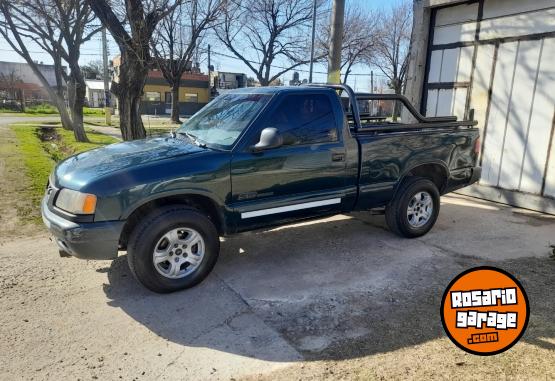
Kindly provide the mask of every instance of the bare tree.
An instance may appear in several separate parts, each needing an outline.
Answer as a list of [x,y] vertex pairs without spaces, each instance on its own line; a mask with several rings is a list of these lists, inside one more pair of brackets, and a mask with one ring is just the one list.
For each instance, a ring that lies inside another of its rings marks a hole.
[[92,60],[94,61],[90,61],[88,64],[81,66],[81,70],[83,74],[86,79],[97,79],[102,78],[103,74],[103,62],[100,60]]
[[[374,50],[378,42],[380,33],[379,20],[380,22],[379,13],[365,10],[358,6],[348,6],[345,14],[341,59],[341,70],[344,74],[343,83],[346,83],[353,66],[366,62],[374,54]],[[322,24],[317,40],[318,48],[323,56],[329,56],[330,26],[329,21]]]
[[159,22],[176,8],[182,0],[151,0],[147,1],[137,0],[124,0],[113,7],[110,0],[86,0],[102,24],[108,29],[118,45],[121,57],[117,83],[113,82],[111,88],[118,98],[118,103],[120,119],[120,127],[123,139],[128,140],[137,139],[146,137],[146,132],[143,125],[140,113],[140,107],[143,90],[148,74],[149,68],[152,64],[150,49],[153,34]]
[[[5,0],[0,0],[0,33],[14,50],[27,61],[33,72],[37,76],[53,102],[59,111],[63,127],[73,130],[77,141],[87,141],[86,135],[83,124],[83,110],[86,89],[84,79],[78,62],[80,57],[80,46],[89,39],[100,29],[90,26],[94,16],[84,0],[23,0],[16,2],[9,2]],[[50,84],[32,58],[27,48],[27,40],[31,40],[52,57],[54,64],[56,79],[56,88],[52,89]],[[66,83],[69,103],[69,113],[66,108],[64,97],[64,82]],[[64,63],[69,67],[69,73],[65,72]]]
[[0,73],[0,90],[5,91],[7,95],[7,99],[14,100],[19,98],[19,93],[18,84],[21,84],[23,82],[21,78],[17,74],[15,70],[11,70],[10,72],[6,73]]
[[179,122],[179,88],[183,74],[190,69],[195,51],[198,52],[206,29],[211,28],[221,14],[226,2],[225,0],[191,0],[174,8],[168,16],[161,21],[155,31],[155,37],[152,42],[152,49],[156,64],[160,69],[164,77],[171,87],[172,101],[171,121]]
[[394,5],[388,10],[384,12],[381,18],[382,27],[374,55],[366,58],[369,64],[380,69],[389,80],[391,88],[398,94],[402,94],[408,67],[408,61],[410,41],[410,37],[412,26],[412,7],[408,0]]
[[[312,17],[313,0],[236,0],[229,3],[225,10],[222,24],[216,28],[217,35],[221,42],[254,73],[262,86],[266,86],[285,73],[299,66],[309,62],[309,49],[310,45],[308,28]],[[277,60],[281,61],[279,71],[272,75],[271,69]]]
[[8,73],[0,73],[0,97],[6,99],[10,101],[19,101],[19,107],[17,107],[17,103],[11,103],[11,107],[15,109],[19,109],[20,111],[25,112],[25,97],[23,89],[19,87],[23,82],[21,78],[16,72],[15,70],[12,70]]

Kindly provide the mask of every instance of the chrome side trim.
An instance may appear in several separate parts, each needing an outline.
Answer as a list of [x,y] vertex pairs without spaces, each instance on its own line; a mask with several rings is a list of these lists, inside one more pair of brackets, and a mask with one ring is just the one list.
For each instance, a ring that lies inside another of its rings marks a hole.
[[334,198],[325,200],[310,202],[303,203],[280,207],[259,210],[241,213],[241,218],[246,219],[261,216],[281,213],[298,210],[313,208],[321,206],[337,204],[341,203],[341,198]]

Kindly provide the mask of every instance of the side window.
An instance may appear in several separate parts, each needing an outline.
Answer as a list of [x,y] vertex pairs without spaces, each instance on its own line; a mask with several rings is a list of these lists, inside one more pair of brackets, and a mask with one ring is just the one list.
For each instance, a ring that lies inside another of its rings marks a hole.
[[194,93],[186,93],[185,96],[184,102],[187,102],[198,103],[198,94]]
[[263,124],[263,128],[272,127],[277,128],[283,137],[286,145],[314,144],[319,143],[334,142],[338,140],[338,131],[330,100],[326,95],[316,95],[289,95],[284,98],[276,110],[270,114]]
[[144,95],[144,99],[147,101],[154,102],[160,102],[161,98],[160,93],[158,92],[150,92],[146,91]]

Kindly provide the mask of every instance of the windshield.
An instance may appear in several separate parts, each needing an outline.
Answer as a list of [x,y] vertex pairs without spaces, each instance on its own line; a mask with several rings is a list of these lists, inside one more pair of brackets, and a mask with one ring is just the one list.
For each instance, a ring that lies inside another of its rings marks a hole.
[[270,96],[266,94],[231,94],[220,95],[195,114],[178,129],[177,133],[185,134],[199,143],[218,146],[222,148],[230,148],[235,142],[243,131],[267,102]]

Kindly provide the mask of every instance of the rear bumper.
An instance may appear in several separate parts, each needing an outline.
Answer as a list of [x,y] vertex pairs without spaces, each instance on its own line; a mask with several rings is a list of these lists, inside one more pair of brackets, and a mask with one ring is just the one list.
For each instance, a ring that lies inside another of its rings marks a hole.
[[461,169],[460,170],[452,171],[446,188],[443,194],[448,193],[475,183],[479,181],[482,173],[482,168],[478,166],[474,167]]
[[51,212],[48,208],[46,198],[42,200],[41,211],[43,221],[50,232],[54,237],[60,249],[61,250],[73,256],[84,259],[104,260],[115,259],[118,254],[119,239],[125,222],[121,221],[96,222],[86,223],[78,223],[67,220]]
[[472,168],[472,175],[467,185],[470,185],[479,181],[481,177],[482,169],[482,168],[477,166],[477,167]]

